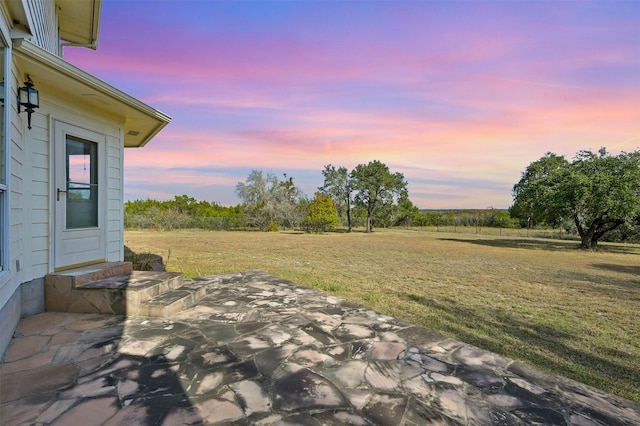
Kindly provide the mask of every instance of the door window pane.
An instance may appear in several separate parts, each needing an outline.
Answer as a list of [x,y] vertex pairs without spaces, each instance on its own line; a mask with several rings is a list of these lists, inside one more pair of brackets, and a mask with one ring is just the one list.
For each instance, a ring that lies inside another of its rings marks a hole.
[[66,223],[67,229],[94,227],[98,227],[98,196],[97,143],[67,136],[66,143],[66,175],[67,179],[66,192]]

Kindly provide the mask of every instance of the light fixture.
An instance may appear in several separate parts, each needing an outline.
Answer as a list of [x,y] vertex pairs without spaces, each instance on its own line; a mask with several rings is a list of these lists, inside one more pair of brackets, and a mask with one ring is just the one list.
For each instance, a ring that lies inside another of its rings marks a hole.
[[29,75],[27,75],[27,80],[25,82],[23,87],[19,87],[18,92],[18,113],[21,113],[20,106],[24,107],[24,109],[28,115],[28,129],[31,129],[31,115],[34,111],[34,108],[39,108],[39,95],[37,90],[33,87],[34,85]]

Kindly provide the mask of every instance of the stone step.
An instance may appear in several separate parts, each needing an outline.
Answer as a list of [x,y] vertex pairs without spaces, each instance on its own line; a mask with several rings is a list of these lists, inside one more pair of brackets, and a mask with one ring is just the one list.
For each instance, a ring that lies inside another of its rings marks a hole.
[[206,295],[207,289],[208,281],[202,281],[186,280],[182,286],[166,293],[157,295],[149,300],[140,303],[138,312],[136,316],[169,318],[180,311],[196,304]]
[[[134,316],[139,316],[141,304],[153,298],[171,291],[182,286],[183,282],[182,274],[173,272],[137,271],[127,271],[127,267],[121,268],[119,264],[112,267],[104,265],[87,271],[81,268],[45,276],[45,296],[47,311],[82,313],[101,313]],[[90,280],[85,277],[88,276],[99,279]],[[128,263],[130,268],[130,262],[115,262],[119,263]],[[102,273],[96,272],[103,269]]]
[[182,285],[182,274],[175,272],[134,271],[129,274],[110,277],[105,279],[88,282],[84,284],[75,286],[78,289],[122,289],[139,294],[143,297],[139,301],[144,301],[156,296],[172,290]]
[[133,271],[130,275],[111,277],[103,280],[93,281],[77,287],[78,290],[97,291],[105,291],[114,290],[124,292],[124,296],[126,300],[126,315],[135,317],[140,316],[140,308],[141,304],[151,299],[168,293],[182,286],[183,282],[183,274],[174,272]]
[[132,263],[123,261],[124,262],[105,262],[97,264],[84,266],[77,268],[65,270],[46,275],[48,277],[57,278],[70,281],[73,286],[83,285],[89,282],[105,279],[115,276],[128,275],[132,273]]

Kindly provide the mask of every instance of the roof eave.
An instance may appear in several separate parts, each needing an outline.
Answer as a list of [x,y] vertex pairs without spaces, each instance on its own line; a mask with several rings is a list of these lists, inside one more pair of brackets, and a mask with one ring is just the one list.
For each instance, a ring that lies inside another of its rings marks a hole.
[[[60,24],[60,38],[65,41],[64,45],[73,45],[87,47],[96,50],[98,45],[99,29],[101,17],[102,0],[89,0],[82,3],[72,0],[57,0],[57,4],[61,7],[59,20]],[[83,21],[82,15],[89,16],[88,21]],[[81,6],[88,9],[82,9]]]

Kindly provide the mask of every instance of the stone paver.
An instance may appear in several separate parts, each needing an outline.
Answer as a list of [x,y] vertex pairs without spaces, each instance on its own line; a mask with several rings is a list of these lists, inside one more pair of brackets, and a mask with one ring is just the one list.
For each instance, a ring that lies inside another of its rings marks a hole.
[[349,303],[259,271],[248,271],[238,274],[198,278],[207,284],[207,296],[195,306],[178,313],[170,320],[120,317],[94,314],[46,313],[23,319],[0,369],[0,424],[163,425],[198,424],[242,425],[578,425],[640,425],[640,405],[572,381],[558,377]]

